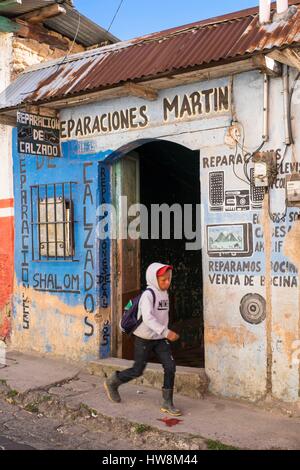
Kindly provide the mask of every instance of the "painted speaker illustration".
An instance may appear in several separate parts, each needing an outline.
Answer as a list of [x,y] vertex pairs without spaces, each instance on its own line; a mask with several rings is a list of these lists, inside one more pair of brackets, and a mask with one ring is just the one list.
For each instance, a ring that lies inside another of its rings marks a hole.
[[241,315],[246,322],[255,325],[262,323],[266,317],[266,301],[261,295],[257,294],[246,294],[242,299],[240,305],[240,311]]

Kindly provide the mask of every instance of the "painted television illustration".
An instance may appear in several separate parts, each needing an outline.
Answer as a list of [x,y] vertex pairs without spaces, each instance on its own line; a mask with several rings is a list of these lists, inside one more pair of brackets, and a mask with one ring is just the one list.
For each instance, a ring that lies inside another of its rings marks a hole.
[[211,257],[250,257],[253,253],[253,232],[251,223],[240,223],[236,224],[229,224],[207,225],[207,243],[208,255]]

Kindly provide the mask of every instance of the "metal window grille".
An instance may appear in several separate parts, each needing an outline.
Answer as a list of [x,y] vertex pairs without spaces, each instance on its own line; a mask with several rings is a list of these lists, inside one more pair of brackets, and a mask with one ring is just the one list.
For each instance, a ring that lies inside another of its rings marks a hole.
[[31,187],[31,223],[32,245],[32,257],[34,261],[75,261],[75,248],[74,227],[76,222],[74,219],[74,208],[73,197],[76,183],[72,182],[58,183],[38,185]]

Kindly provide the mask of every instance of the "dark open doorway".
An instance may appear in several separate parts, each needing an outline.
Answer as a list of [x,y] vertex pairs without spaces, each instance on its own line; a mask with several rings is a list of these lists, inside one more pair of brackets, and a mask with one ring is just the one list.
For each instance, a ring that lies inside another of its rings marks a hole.
[[[186,239],[174,239],[173,223],[171,223],[171,240],[151,239],[141,241],[141,287],[145,289],[145,271],[150,263],[160,262],[174,265],[174,270],[170,295],[170,327],[180,334],[180,341],[173,344],[173,350],[177,365],[193,367],[204,367],[203,285],[202,276],[202,251],[186,251]],[[181,205],[192,204],[195,218],[196,205],[201,203],[200,178],[199,151],[195,152],[174,143],[160,141],[145,144],[138,149],[140,173],[140,202],[146,206],[150,215],[150,204],[167,204],[171,206],[176,203]]]

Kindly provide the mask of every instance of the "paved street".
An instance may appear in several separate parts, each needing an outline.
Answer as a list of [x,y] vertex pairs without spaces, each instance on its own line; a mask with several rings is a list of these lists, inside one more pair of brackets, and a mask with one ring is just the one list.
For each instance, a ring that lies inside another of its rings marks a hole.
[[43,450],[55,449],[60,450],[64,449],[95,450],[112,450],[137,449],[137,447],[131,443],[106,432],[105,429],[97,431],[91,430],[87,419],[82,418],[82,423],[73,423],[66,419],[61,420],[48,418],[39,414],[28,412],[8,403],[0,398],[0,450],[28,450],[32,449]]
[[30,446],[25,445],[6,438],[2,436],[0,436],[0,450],[35,450],[35,448]]
[[199,450],[211,448],[209,440],[242,449],[281,449],[300,450],[299,430],[300,422],[300,409],[296,406],[289,409],[275,408],[273,402],[256,405],[207,395],[203,400],[190,398],[179,394],[175,394],[176,404],[184,413],[177,425],[169,428],[160,420],[164,417],[160,410],[161,393],[157,389],[134,383],[124,385],[121,390],[122,404],[112,403],[108,400],[103,387],[104,377],[90,375],[81,366],[67,363],[61,360],[10,352],[7,356],[7,367],[0,370],[0,436],[22,445],[32,446],[37,449],[85,449],[122,450],[126,449],[161,450]]

